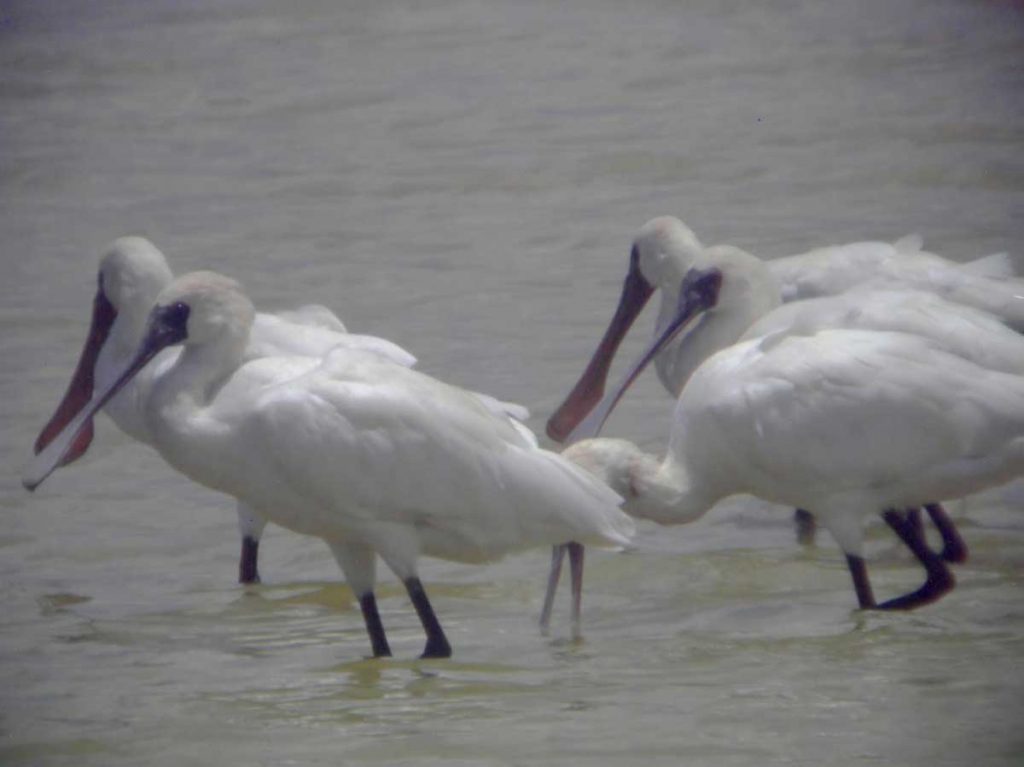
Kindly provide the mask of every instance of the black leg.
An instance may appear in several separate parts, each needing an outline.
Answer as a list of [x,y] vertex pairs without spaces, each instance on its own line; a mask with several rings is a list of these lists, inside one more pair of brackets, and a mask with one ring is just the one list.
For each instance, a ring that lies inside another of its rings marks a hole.
[[421,658],[446,658],[451,656],[451,647],[435,614],[421,582],[418,577],[414,576],[405,580],[405,586],[420,619],[427,637],[427,642]]
[[953,522],[940,504],[926,504],[925,509],[940,533],[943,541],[943,548],[940,555],[943,560],[954,563],[964,563],[968,557],[968,549]]
[[579,639],[581,635],[581,609],[584,556],[585,550],[583,545],[578,543],[570,543],[566,545],[569,554],[572,597],[572,630],[574,639]]
[[542,632],[546,632],[549,627],[555,596],[561,573],[562,566],[566,549],[565,545],[552,546],[552,556],[545,596],[539,622]]
[[859,556],[847,554],[846,557],[848,565],[852,578],[860,609],[871,609],[877,607],[873,594],[872,588],[868,576],[865,562],[863,558]]
[[815,541],[817,524],[813,515],[809,512],[803,509],[796,509],[794,512],[794,522],[798,543],[805,545],[812,545]]
[[378,610],[374,593],[371,591],[359,597],[359,601],[367,631],[370,639],[374,657],[388,657],[392,655]]
[[924,526],[919,508],[909,508],[905,510],[905,519],[909,529],[914,535],[922,540],[926,540]]
[[926,569],[927,577],[925,582],[918,590],[890,600],[878,605],[878,609],[893,610],[910,610],[937,600],[955,586],[955,580],[942,558],[929,549],[922,535],[918,532],[913,523],[895,511],[891,510],[883,513],[883,518],[911,550]]
[[259,540],[247,535],[242,538],[240,559],[239,562],[239,583],[246,584],[260,583],[260,577],[258,571],[258,554]]

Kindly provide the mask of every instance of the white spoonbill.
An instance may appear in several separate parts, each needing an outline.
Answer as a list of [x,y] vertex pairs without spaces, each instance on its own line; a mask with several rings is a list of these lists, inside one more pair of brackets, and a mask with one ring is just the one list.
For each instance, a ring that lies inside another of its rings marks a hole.
[[[1024,328],[1024,281],[1007,276],[1009,260],[1000,253],[961,265],[920,250],[920,240],[908,237],[895,243],[865,242],[822,248],[800,255],[764,262],[734,246],[703,247],[690,229],[677,218],[662,215],[647,222],[640,230],[632,245],[629,268],[616,313],[591,360],[572,392],[549,420],[547,430],[552,439],[563,442],[572,427],[601,397],[615,351],[655,289],[662,294],[654,336],[658,335],[674,313],[682,280],[690,268],[715,268],[722,272],[724,282],[718,305],[702,319],[698,328],[669,342],[654,361],[662,386],[676,397],[693,371],[715,352],[737,342],[752,325],[787,301],[857,289],[906,289],[933,293],[955,303],[986,310],[1017,329]],[[844,322],[844,327],[870,327],[874,329],[905,329],[906,322],[917,322],[917,316],[890,318],[885,313],[829,309],[823,300],[802,311],[802,321],[825,327],[822,320],[809,320],[811,312],[827,312],[833,323]],[[796,512],[800,540],[813,540],[813,519],[805,512]],[[944,512],[937,505],[928,509],[933,517]],[[952,523],[936,520],[944,531]]]
[[[119,238],[108,245],[100,261],[90,329],[77,366],[63,399],[37,439],[34,452],[40,452],[89,400],[95,387],[104,388],[131,358],[143,334],[147,317],[159,292],[174,279],[163,253],[144,237],[130,236]],[[380,354],[402,365],[412,366],[417,359],[394,343],[381,338],[347,333],[344,325],[329,309],[315,304],[274,314],[257,313],[244,359],[283,355],[307,356],[318,359],[339,344]],[[142,412],[153,374],[175,358],[177,351],[168,351],[135,378],[103,408],[122,431],[147,445],[152,441]],[[267,520],[240,500],[237,505],[239,528],[242,540],[238,580],[243,583],[258,582],[258,546]],[[93,432],[91,421],[63,463],[71,463],[87,451]]]
[[[657,337],[676,310],[681,283],[690,268],[718,268],[726,281],[710,327],[669,342],[654,361],[661,384],[676,398],[694,370],[713,353],[736,342],[754,322],[784,302],[840,294],[858,286],[931,292],[952,302],[988,311],[1013,329],[1024,330],[1024,280],[1013,277],[1001,253],[961,265],[921,250],[919,238],[907,237],[892,244],[881,242],[861,242],[818,249],[802,254],[764,262],[736,247],[724,245],[705,248],[685,224],[673,216],[661,216],[644,223],[633,242],[627,274],[616,311],[587,369],[569,397],[576,409],[589,410],[601,398],[605,380],[616,349],[654,292],[660,292],[659,314],[652,337]],[[574,421],[575,413],[562,406],[548,422],[548,435],[556,441],[563,441],[571,428],[562,423]]]
[[[909,609],[933,601],[952,589],[955,582],[943,558],[930,550],[901,510],[919,508],[937,498],[959,498],[1024,474],[1024,377],[988,367],[929,338],[909,333],[842,328],[791,328],[736,344],[712,356],[689,378],[676,406],[667,456],[660,462],[624,440],[587,439],[636,375],[680,329],[672,320],[622,381],[569,437],[580,440],[564,453],[602,478],[625,497],[627,512],[665,524],[683,524],[703,516],[718,500],[739,492],[814,511],[845,552],[860,608]],[[880,513],[925,567],[927,578],[919,590],[876,604],[863,558],[862,521],[868,513]]]
[[391,654],[374,598],[375,557],[378,553],[405,586],[428,636],[423,657],[446,657],[452,651],[416,572],[419,554],[466,562],[487,562],[515,550],[574,541],[616,547],[627,544],[634,530],[633,520],[618,508],[621,498],[594,477],[555,453],[541,449],[507,418],[494,413],[474,395],[374,354],[337,348],[313,369],[282,382],[278,370],[292,364],[289,358],[268,358],[242,363],[255,310],[236,282],[206,271],[180,277],[159,295],[136,355],[123,372],[30,463],[22,482],[31,490],[59,465],[89,419],[161,350],[176,343],[185,345],[177,359],[153,378],[144,414],[154,445],[171,465],[201,484],[235,496],[277,524],[326,540],[360,603],[375,657]]

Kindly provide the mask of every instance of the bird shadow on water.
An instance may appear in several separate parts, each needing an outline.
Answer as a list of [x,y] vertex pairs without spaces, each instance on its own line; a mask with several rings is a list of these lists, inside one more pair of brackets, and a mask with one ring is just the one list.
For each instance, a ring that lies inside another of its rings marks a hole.
[[462,662],[449,659],[435,660],[363,657],[280,679],[281,685],[231,691],[230,695],[208,693],[203,699],[218,706],[227,704],[265,721],[301,721],[306,724],[354,727],[367,731],[406,729],[435,724],[441,719],[487,718],[500,715],[495,701],[531,694],[547,682],[536,670],[498,663]]
[[261,611],[270,611],[297,606],[310,606],[345,612],[357,609],[356,601],[350,589],[344,583],[336,582],[290,582],[282,584],[246,584],[230,604],[228,609],[243,612],[254,610]]
[[[265,583],[244,585],[235,603],[242,607],[248,606],[247,598],[252,597],[262,600],[269,606],[304,604],[317,605],[333,609],[352,610],[358,609],[357,600],[348,585],[341,581],[291,581],[283,583]],[[442,582],[432,582],[429,586],[430,596],[437,598],[459,598],[483,600],[505,598],[526,600],[533,596],[532,589],[521,584],[484,581],[461,583]],[[377,585],[374,592],[379,601],[397,598],[407,600],[405,589],[398,583],[387,581]]]

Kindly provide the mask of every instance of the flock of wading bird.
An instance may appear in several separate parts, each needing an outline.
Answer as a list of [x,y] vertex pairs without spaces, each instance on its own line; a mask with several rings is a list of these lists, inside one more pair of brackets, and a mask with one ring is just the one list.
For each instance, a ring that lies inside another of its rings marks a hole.
[[[627,547],[638,517],[668,525],[695,521],[725,497],[743,493],[795,508],[805,538],[820,524],[830,532],[845,554],[861,609],[910,609],[938,599],[955,585],[948,564],[965,561],[967,549],[941,504],[1024,474],[1024,285],[1003,253],[960,264],[923,251],[919,238],[832,246],[766,263],[732,246],[704,247],[678,218],[658,217],[643,225],[633,243],[618,309],[581,378],[547,424],[549,437],[568,446],[561,454],[543,448],[523,422],[526,408],[444,383],[415,370],[416,357],[385,339],[349,333],[333,312],[315,305],[275,314],[258,313],[237,282],[206,270],[174,278],[162,253],[143,237],[124,237],[113,242],[101,259],[89,335],[64,398],[39,436],[22,481],[29,490],[89,449],[93,418],[102,408],[126,434],[155,448],[171,466],[198,483],[236,498],[241,544],[240,581],[258,582],[258,545],[266,521],[325,540],[360,604],[374,657],[392,654],[374,595],[377,556],[401,579],[426,633],[423,657],[448,657],[452,649],[417,573],[419,555],[480,564],[540,544],[554,547],[541,623],[547,625],[565,550],[571,559],[573,632],[578,635],[584,546]],[[604,421],[639,373],[652,361],[665,388],[677,399],[664,458],[648,454],[627,440],[598,437]],[[924,585],[909,593],[876,603],[863,559],[863,523],[868,514],[879,514],[926,569]],[[607,372],[620,342],[654,292],[661,297],[652,341],[618,384],[605,392]],[[943,548],[935,552],[925,538],[922,508],[939,530]]]

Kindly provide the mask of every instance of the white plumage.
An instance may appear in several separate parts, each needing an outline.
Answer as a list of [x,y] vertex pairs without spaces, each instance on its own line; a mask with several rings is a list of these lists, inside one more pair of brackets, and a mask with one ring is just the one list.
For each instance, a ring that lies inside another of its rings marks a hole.
[[822,515],[846,552],[862,554],[859,534],[852,537],[831,516],[917,507],[934,500],[956,498],[1012,478],[1024,468],[1024,378],[989,369],[953,354],[928,339],[901,333],[825,329],[806,336],[767,337],[743,342],[712,357],[695,374],[679,399],[669,452],[700,478],[705,493],[749,492],[771,501],[809,508]]
[[[620,498],[599,481],[556,454],[541,449],[504,415],[496,413],[474,394],[445,384],[374,353],[336,348],[317,365],[295,376],[278,376],[274,369],[293,365],[292,358],[268,358],[242,364],[255,310],[234,281],[204,271],[181,277],[160,294],[139,355],[109,391],[99,395],[89,408],[101,406],[149,356],[168,344],[185,343],[175,362],[153,379],[144,414],[156,448],[176,468],[205,486],[231,494],[279,525],[323,538],[330,546],[362,606],[375,655],[390,654],[373,597],[374,555],[378,553],[406,585],[428,635],[424,656],[448,655],[451,650],[418,580],[416,561],[420,554],[471,562],[489,561],[515,550],[572,541],[608,546],[624,546],[632,534],[633,520],[618,509]],[[85,410],[28,468],[25,485],[35,487],[58,463],[90,411]]]
[[878,606],[905,609],[937,599],[954,584],[943,560],[907,530],[898,512],[940,499],[957,498],[1024,474],[1024,377],[992,369],[952,352],[934,340],[906,333],[828,328],[772,334],[737,344],[712,356],[690,377],[676,405],[668,451],[661,463],[624,440],[582,439],[563,454],[604,479],[626,497],[627,512],[665,524],[687,523],[703,515],[720,499],[740,492],[814,511],[846,553],[862,608],[876,606],[863,566],[862,526],[865,515],[881,512],[924,564],[929,578],[920,590]]
[[[718,268],[726,279],[719,305],[714,312],[715,321],[686,339],[678,338],[667,345],[654,362],[664,388],[677,397],[689,376],[711,354],[734,343],[755,322],[785,302],[839,295],[857,287],[862,290],[910,290],[930,293],[957,304],[988,312],[1009,327],[1024,331],[1024,281],[1013,275],[1013,261],[1004,254],[995,254],[961,265],[922,250],[920,238],[908,236],[894,243],[862,242],[819,248],[803,254],[763,261],[731,245],[703,246],[690,229],[677,218],[664,216],[651,219],[639,230],[632,247],[630,264],[618,311],[589,370],[591,380],[586,384],[589,402],[595,402],[615,350],[653,292],[661,294],[658,318],[652,338],[658,335],[676,310],[681,282],[691,268]],[[554,439],[563,439],[566,432],[560,429],[556,417],[549,432]]]
[[[680,400],[673,440],[662,478],[673,478],[687,463],[671,453],[693,443],[691,417],[707,424],[732,412],[736,420],[705,428],[701,441],[713,447],[709,464],[695,454],[691,462],[701,467],[689,496],[703,514],[716,476],[727,474],[724,486],[742,476],[746,490],[778,502],[834,510],[845,492],[849,509],[865,507],[877,511],[925,506],[944,534],[944,557],[957,562],[966,554],[955,530],[935,501],[958,496],[1013,475],[1011,459],[1018,447],[1007,445],[1006,465],[994,446],[974,441],[977,435],[999,436],[998,398],[983,384],[994,377],[1017,386],[1024,371],[1024,339],[1008,326],[1019,309],[1020,280],[978,277],[1007,269],[1007,258],[995,255],[961,268],[919,250],[919,243],[862,243],[784,259],[779,270],[730,245],[704,249],[678,219],[660,218],[647,223],[636,240],[618,312],[579,382],[548,423],[550,436],[570,442],[596,435],[622,392],[639,372],[634,365],[614,392],[600,399],[614,350],[648,296],[660,286],[663,303],[650,350],[665,388],[682,390],[694,413]],[[681,290],[706,269],[720,276],[719,300],[685,332],[664,333],[677,319]],[[651,467],[630,442],[598,441],[602,447],[570,447],[565,454],[603,475],[602,461]],[[670,524],[688,519],[669,484],[651,486],[643,501],[626,504],[629,512]],[[854,283],[844,294],[781,304],[780,278],[794,281],[800,274],[817,275],[814,285]],[[960,285],[976,285],[979,279],[1005,300],[1001,317],[976,308],[993,304],[982,299],[969,306],[942,298],[959,273],[967,273]],[[849,510],[830,513],[828,525],[850,556],[860,556],[860,515]],[[936,451],[952,444],[986,456],[979,463]],[[889,521],[916,552],[924,538],[898,521]],[[850,488],[885,487],[895,496],[855,497]],[[953,403],[970,380],[974,380],[974,404]],[[903,477],[908,491],[901,496],[889,475]],[[841,437],[871,434],[878,446]],[[743,383],[732,387],[725,371],[731,367]],[[837,354],[853,354],[842,369],[826,367],[841,362]],[[933,574],[944,568],[922,551]],[[872,268],[890,277],[886,282],[870,278]],[[1011,418],[1002,422],[1013,433],[1017,422]],[[786,477],[780,486],[768,482],[772,477]],[[896,603],[913,607],[915,596]],[[633,485],[612,484],[623,492]],[[731,347],[740,338],[755,340]]]
[[[87,402],[94,386],[101,389],[111,383],[132,356],[141,339],[149,313],[159,292],[172,281],[173,275],[162,252],[144,237],[129,236],[119,238],[106,247],[100,262],[92,332],[83,350],[79,366],[64,398],[36,441],[37,453]],[[324,306],[308,305],[274,314],[257,313],[244,355],[247,360],[284,355],[311,358],[297,365],[312,366],[331,349],[339,346],[378,353],[398,364],[412,366],[417,358],[395,344],[383,338],[348,333],[340,319]],[[169,350],[160,355],[116,395],[103,409],[123,432],[148,445],[152,440],[143,413],[152,378],[176,360],[178,350]],[[239,528],[242,540],[238,579],[243,582],[258,582],[258,547],[267,519],[240,501],[237,506]],[[78,458],[89,446],[87,441],[66,463]]]
[[[1015,330],[1024,327],[1024,281],[1011,276],[1013,262],[1003,253],[960,265],[921,250],[920,238],[908,237],[893,243],[865,242],[822,248],[803,254],[765,262],[736,247],[722,245],[705,248],[680,220],[666,216],[647,221],[634,240],[628,273],[616,315],[578,383],[548,422],[548,435],[563,442],[588,411],[590,420],[602,420],[607,414],[592,409],[601,396],[615,350],[652,293],[662,294],[654,338],[667,326],[676,311],[681,285],[691,270],[715,269],[723,275],[718,304],[702,316],[695,328],[666,343],[653,362],[665,389],[677,396],[693,373],[708,357],[740,340],[789,329],[853,328],[915,332],[983,365],[1010,372],[1022,372]],[[797,517],[801,540],[813,539],[813,522],[805,515]]]

